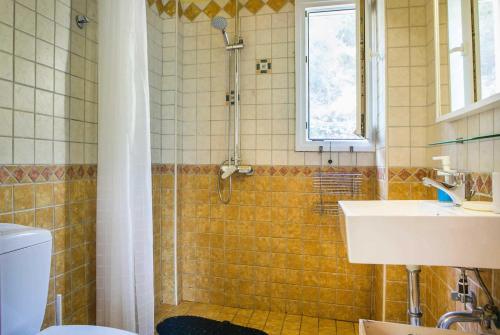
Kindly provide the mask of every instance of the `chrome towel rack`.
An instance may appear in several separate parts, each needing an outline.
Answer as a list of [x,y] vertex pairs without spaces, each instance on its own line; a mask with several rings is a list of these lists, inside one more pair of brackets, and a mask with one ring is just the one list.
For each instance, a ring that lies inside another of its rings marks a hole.
[[313,211],[319,214],[334,215],[339,215],[339,209],[338,200],[346,200],[363,195],[362,189],[363,175],[360,173],[326,172],[319,171],[313,175],[313,186],[315,191],[319,193],[320,200],[314,204]]

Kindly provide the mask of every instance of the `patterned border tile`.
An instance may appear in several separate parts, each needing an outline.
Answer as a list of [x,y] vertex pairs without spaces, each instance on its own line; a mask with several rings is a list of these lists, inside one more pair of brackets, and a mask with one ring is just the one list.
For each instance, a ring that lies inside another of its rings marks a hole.
[[396,168],[392,167],[394,168],[389,168],[388,174],[388,178],[389,182],[419,182],[425,177],[430,176],[432,170],[423,167],[411,168]]
[[152,167],[152,173],[153,175],[166,174],[173,174],[175,170],[175,165],[173,164],[153,164]]
[[491,196],[492,194],[492,177],[490,173],[472,173],[470,182],[472,183],[472,189],[476,192],[480,193],[483,195],[487,195]]
[[0,167],[0,184],[14,184],[33,183],[54,181],[77,180],[91,178],[96,178],[97,174],[97,165],[4,165]]
[[176,0],[147,0],[147,4],[151,7],[155,8],[160,16],[164,13],[169,17],[173,17],[178,9],[179,17],[185,17],[191,21],[195,20],[203,12],[208,18],[212,18],[217,15],[221,14],[223,12],[231,17],[235,16],[237,7],[240,9],[245,8],[253,14],[256,14],[266,5],[275,12],[278,12],[288,3],[294,6],[295,0],[250,0],[239,2],[237,6],[236,0],[227,0],[221,3],[221,1],[217,2],[213,0],[209,1],[205,1],[187,0],[177,3]]
[[[394,182],[398,183],[405,182],[419,182],[425,177],[435,177],[435,172],[433,169],[420,167],[421,168],[397,168],[393,167],[389,169],[389,182],[393,183]],[[490,173],[477,173],[473,172],[470,176],[470,179],[466,181],[469,183],[469,187],[477,193],[481,193],[481,195],[491,196],[492,192],[492,181]]]
[[[311,176],[315,173],[322,171],[323,172],[359,172],[366,178],[371,178],[376,176],[376,171],[374,167],[326,167],[320,170],[320,167],[316,166],[269,166],[258,165],[254,166],[254,175],[259,176],[295,176],[306,177]],[[195,175],[210,174],[214,175],[218,173],[219,165],[183,165],[179,167],[182,174]]]

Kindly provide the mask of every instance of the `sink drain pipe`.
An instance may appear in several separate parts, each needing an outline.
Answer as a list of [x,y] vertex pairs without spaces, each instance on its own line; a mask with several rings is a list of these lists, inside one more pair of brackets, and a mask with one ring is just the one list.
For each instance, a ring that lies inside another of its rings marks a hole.
[[415,265],[406,265],[407,275],[407,293],[408,313],[410,325],[417,326],[421,326],[421,322],[422,314],[420,303],[420,278],[421,266]]

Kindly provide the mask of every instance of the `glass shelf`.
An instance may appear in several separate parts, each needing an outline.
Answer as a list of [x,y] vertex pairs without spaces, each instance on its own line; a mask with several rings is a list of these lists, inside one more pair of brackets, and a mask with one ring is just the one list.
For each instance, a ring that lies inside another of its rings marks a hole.
[[449,144],[458,143],[462,144],[468,142],[479,140],[489,139],[494,138],[500,138],[500,134],[490,134],[492,135],[487,135],[479,136],[468,138],[458,138],[454,140],[449,140],[434,142],[429,144],[429,146],[436,146]]

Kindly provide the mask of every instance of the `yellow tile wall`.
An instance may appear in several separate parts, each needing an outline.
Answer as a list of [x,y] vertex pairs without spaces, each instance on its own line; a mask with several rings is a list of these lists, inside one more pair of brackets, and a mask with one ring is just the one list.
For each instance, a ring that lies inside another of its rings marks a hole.
[[175,177],[173,165],[158,165],[154,164],[152,169],[153,206],[154,253],[154,269],[155,291],[155,306],[158,307],[162,304],[175,304],[175,278],[174,265],[175,261],[174,244],[175,233],[174,224],[174,179]]
[[[276,311],[347,320],[370,317],[373,266],[348,264],[339,228],[338,217],[324,216],[313,213],[312,204],[320,198],[312,186],[312,172],[318,167],[272,167],[256,166],[256,175],[248,177],[237,177],[233,182],[233,194],[231,203],[225,206],[219,201],[216,191],[216,166],[183,166],[180,176],[180,227],[182,294],[183,300],[218,304],[228,306]],[[336,171],[361,171],[365,176],[363,182],[364,199],[372,199],[374,195],[374,168],[349,168],[335,168]]]
[[[450,299],[450,293],[457,290],[456,285],[460,273],[457,269],[446,267],[425,267],[426,276],[428,279],[428,284],[424,292],[426,300],[425,310],[427,317],[426,325],[431,326],[435,326],[440,316],[446,312],[456,310],[463,310],[463,304],[455,302]],[[486,285],[492,294],[496,305],[500,305],[500,270],[485,269],[481,269],[481,275]],[[469,281],[471,290],[476,293],[479,298],[479,305],[483,305],[487,301],[485,295],[480,289],[474,274],[468,272]],[[473,325],[462,323],[459,327],[464,330],[479,333],[480,330],[477,325]]]
[[[96,281],[95,264],[96,182],[97,165],[71,165],[69,166],[0,166],[0,223],[14,223],[47,229],[51,231],[53,238],[53,253],[48,298],[43,329],[55,323],[55,294],[63,294],[63,324],[95,324],[95,309],[96,305],[95,290]],[[152,170],[153,178],[153,195],[155,302],[156,308],[165,303],[172,304],[174,300],[173,294],[173,183],[174,177],[172,165],[154,165]]]
[[54,324],[54,305],[56,292],[63,295],[63,322],[69,324],[95,324],[95,233],[96,211],[96,165],[80,166],[67,166],[0,166],[0,223],[13,223],[47,229],[51,231],[53,238],[53,249],[48,298],[43,328]]

